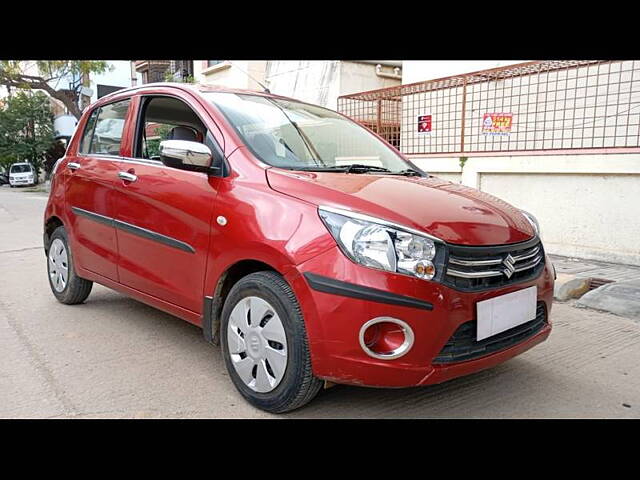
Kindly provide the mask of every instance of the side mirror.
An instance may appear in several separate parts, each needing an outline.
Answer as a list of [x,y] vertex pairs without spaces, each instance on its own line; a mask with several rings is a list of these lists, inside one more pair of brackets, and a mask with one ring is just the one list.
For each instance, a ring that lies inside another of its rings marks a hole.
[[211,166],[212,160],[212,153],[209,147],[201,143],[182,140],[165,140],[160,143],[160,160],[167,166],[180,169],[196,171],[208,171]]

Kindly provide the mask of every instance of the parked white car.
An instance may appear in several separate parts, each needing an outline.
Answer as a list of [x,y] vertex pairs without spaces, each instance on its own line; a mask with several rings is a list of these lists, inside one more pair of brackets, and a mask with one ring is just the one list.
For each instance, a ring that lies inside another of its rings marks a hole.
[[11,166],[9,172],[9,182],[11,187],[20,186],[34,186],[37,182],[37,177],[35,169],[31,164],[26,162],[24,163],[16,163]]

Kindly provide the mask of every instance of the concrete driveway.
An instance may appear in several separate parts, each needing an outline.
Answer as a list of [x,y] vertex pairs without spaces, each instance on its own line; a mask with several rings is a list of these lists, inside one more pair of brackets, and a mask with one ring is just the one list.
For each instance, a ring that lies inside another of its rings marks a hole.
[[0,277],[0,418],[448,418],[640,418],[640,325],[632,320],[564,304],[556,304],[551,316],[555,327],[549,340],[519,357],[493,369],[433,387],[387,390],[338,386],[325,391],[307,407],[286,415],[274,416],[250,407],[236,392],[227,375],[218,349],[205,343],[198,328],[96,284],[86,304],[74,306],[60,305],[49,292],[40,226],[47,195],[0,186],[0,259],[3,273]]

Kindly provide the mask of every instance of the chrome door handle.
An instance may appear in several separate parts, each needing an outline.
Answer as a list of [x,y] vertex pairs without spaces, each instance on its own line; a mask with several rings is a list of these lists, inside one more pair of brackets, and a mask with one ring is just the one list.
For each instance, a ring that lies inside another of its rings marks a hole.
[[80,168],[82,166],[78,163],[72,162],[70,162],[67,164],[67,168],[71,169],[69,170],[74,170],[74,171]]
[[135,175],[127,172],[119,171],[118,174],[119,178],[129,182],[134,182],[139,178]]

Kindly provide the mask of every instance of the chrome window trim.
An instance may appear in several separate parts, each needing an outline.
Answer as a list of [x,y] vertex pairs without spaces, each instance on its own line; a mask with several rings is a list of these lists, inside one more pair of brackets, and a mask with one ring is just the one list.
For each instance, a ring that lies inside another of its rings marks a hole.
[[130,157],[120,157],[120,161],[127,163],[137,164],[149,166],[154,166],[164,168],[172,168],[165,165],[160,161],[148,159],[141,159]]
[[148,166],[155,166],[163,168],[173,168],[165,166],[161,161],[146,159],[140,159],[129,157],[117,156],[102,154],[97,154],[95,155],[86,155],[86,157],[94,158],[98,160],[115,161]]

